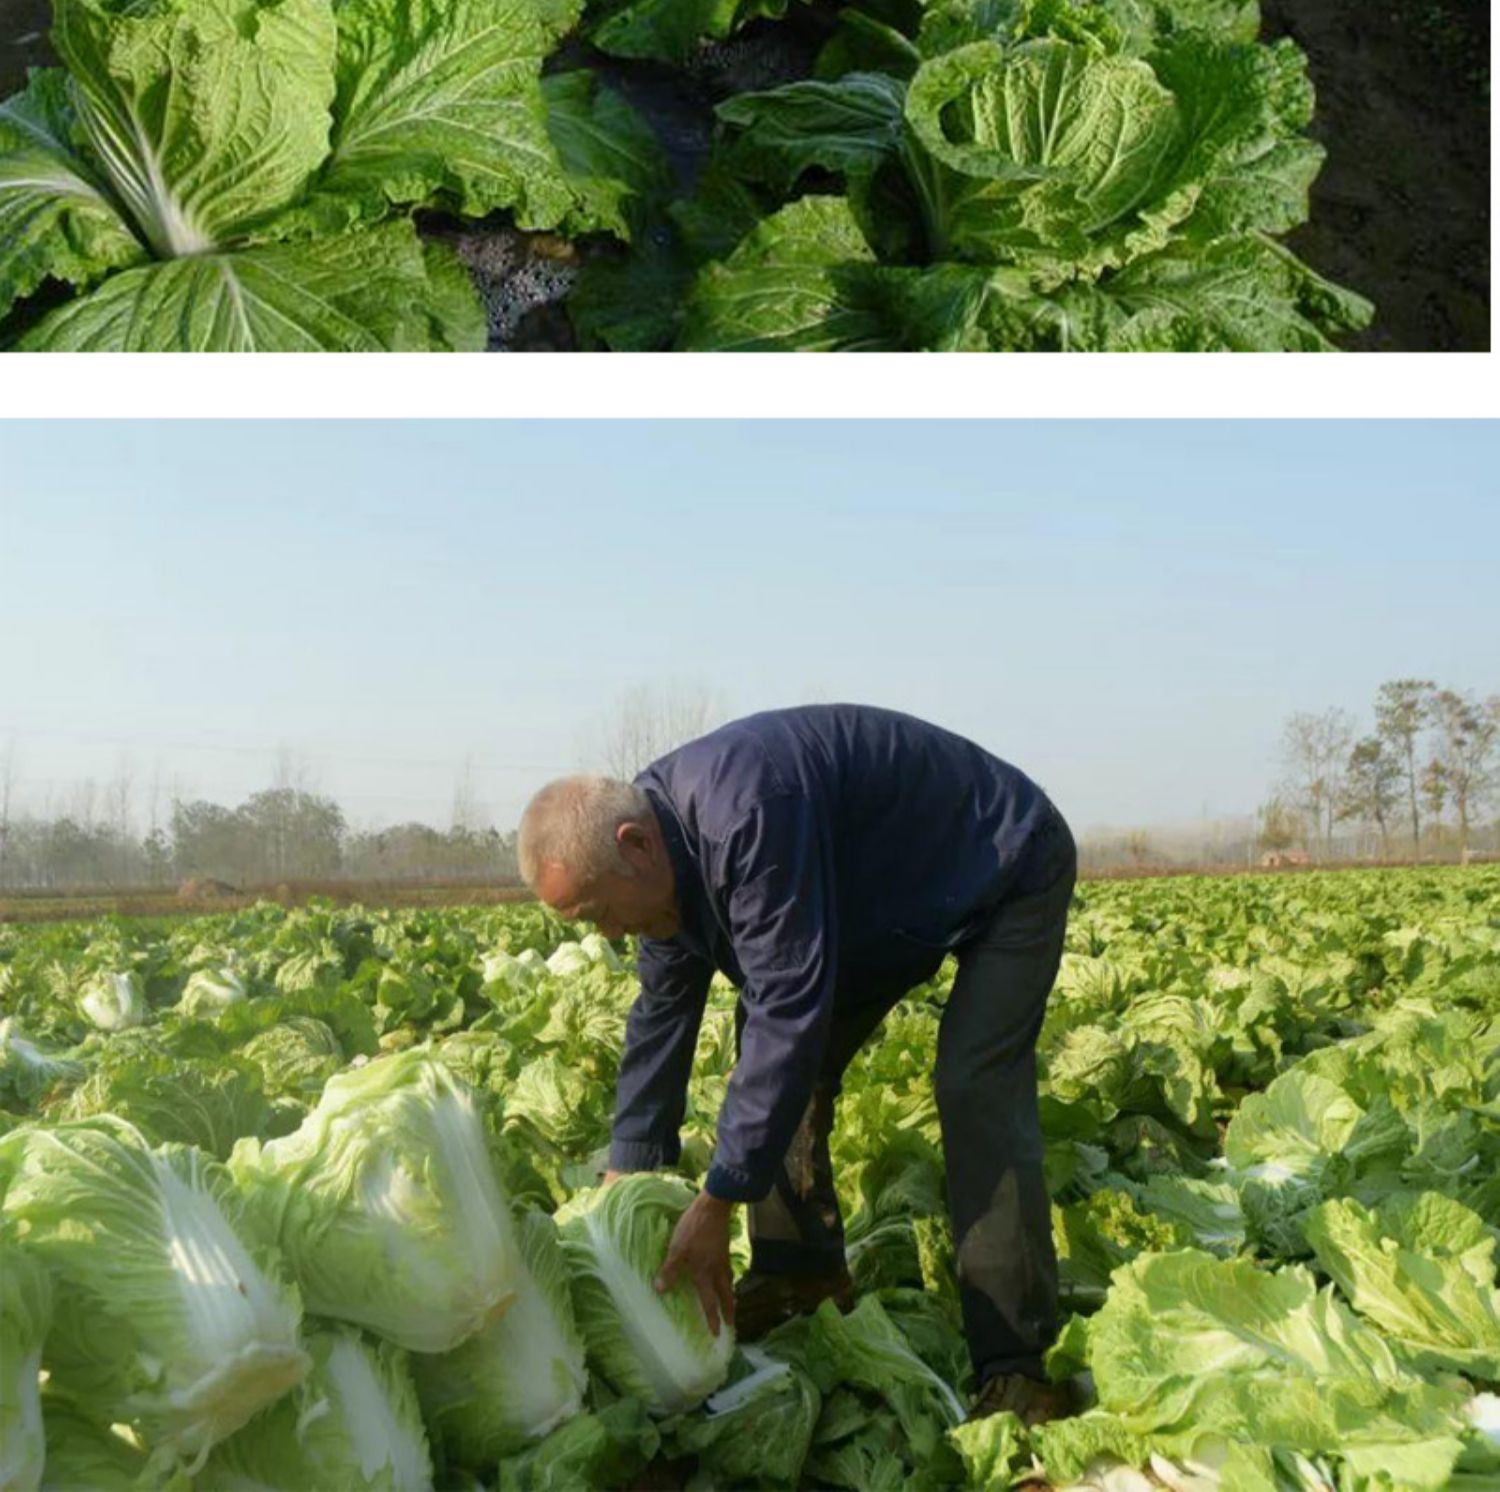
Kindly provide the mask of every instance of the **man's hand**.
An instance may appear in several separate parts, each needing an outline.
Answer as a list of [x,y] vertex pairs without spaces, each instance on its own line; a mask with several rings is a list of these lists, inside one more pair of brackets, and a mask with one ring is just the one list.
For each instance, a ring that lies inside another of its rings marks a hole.
[[667,1291],[684,1273],[692,1280],[699,1294],[711,1333],[718,1337],[722,1320],[732,1328],[734,1319],[733,1279],[729,1253],[730,1218],[733,1204],[702,1191],[681,1217],[674,1231],[664,1263],[655,1281],[655,1288],[659,1293]]
[[616,1170],[606,1169],[603,1174],[601,1182],[601,1187],[607,1187],[628,1173]]

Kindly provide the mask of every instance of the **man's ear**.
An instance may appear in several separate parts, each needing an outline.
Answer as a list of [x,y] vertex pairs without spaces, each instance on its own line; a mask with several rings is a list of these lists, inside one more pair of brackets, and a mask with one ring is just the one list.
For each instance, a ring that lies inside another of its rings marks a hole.
[[643,825],[628,820],[616,828],[616,844],[622,856],[633,866],[653,862],[655,858],[653,841]]

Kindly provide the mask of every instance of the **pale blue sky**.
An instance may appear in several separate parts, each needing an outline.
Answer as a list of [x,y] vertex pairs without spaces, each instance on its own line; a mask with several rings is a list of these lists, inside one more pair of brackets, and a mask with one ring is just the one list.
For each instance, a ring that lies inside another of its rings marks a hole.
[[814,697],[863,700],[910,710],[968,734],[1040,778],[1079,826],[1167,821],[1252,810],[1275,769],[1278,732],[1288,712],[1340,704],[1364,717],[1380,680],[1415,673],[1482,694],[1500,689],[1500,424],[1368,422],[993,422],[4,423],[0,430],[0,747],[14,741],[18,794],[33,806],[129,763],[135,778],[230,802],[268,782],[278,747],[288,746],[357,823],[447,816],[458,764],[472,755],[480,800],[506,825],[544,777],[580,765],[580,744],[623,690],[638,683],[708,685],[734,714]]

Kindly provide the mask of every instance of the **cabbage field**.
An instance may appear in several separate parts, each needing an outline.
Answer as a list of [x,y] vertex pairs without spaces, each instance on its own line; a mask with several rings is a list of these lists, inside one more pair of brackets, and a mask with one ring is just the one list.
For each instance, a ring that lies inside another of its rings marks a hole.
[[1047,1369],[1078,1387],[1081,1413],[1031,1430],[1010,1414],[964,1423],[973,1386],[959,1323],[930,1065],[949,970],[901,1004],[847,1074],[833,1147],[859,1301],[847,1316],[827,1305],[751,1344],[711,1336],[690,1285],[650,1288],[672,1227],[706,1168],[733,1052],[733,990],[715,985],[686,1109],[681,1174],[636,1176],[598,1188],[632,976],[618,949],[535,906],[407,911],[263,904],[222,916],[0,928],[0,1488],[7,1492],[507,1492],[617,1488],[1001,1489],[1024,1484],[1129,1489],[1500,1489],[1500,866],[1082,884],[1041,1044],[1047,1160],[1067,1322]]

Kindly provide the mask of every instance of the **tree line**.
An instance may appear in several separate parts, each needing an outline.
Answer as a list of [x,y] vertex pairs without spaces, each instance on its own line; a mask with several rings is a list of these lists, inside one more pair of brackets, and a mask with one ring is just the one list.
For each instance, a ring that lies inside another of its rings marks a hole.
[[12,815],[6,796],[0,796],[0,888],[145,887],[209,878],[239,887],[311,880],[397,881],[514,880],[518,875],[514,834],[470,822],[454,822],[445,830],[415,821],[377,829],[351,829],[335,799],[311,791],[282,785],[254,793],[233,808],[205,800],[172,801],[165,823],[138,832],[125,816],[76,810],[48,816]]
[[1297,848],[1313,858],[1333,858],[1336,843],[1385,858],[1456,855],[1463,859],[1494,837],[1492,826],[1479,845],[1486,812],[1500,800],[1500,696],[1480,697],[1408,677],[1382,683],[1376,692],[1370,716],[1363,724],[1343,708],[1295,713],[1286,721],[1281,740],[1282,777],[1259,813],[1261,847],[1272,854]]
[[[108,784],[79,783],[65,809],[27,815],[12,810],[17,771],[14,746],[0,741],[0,889],[157,887],[206,877],[240,887],[295,881],[519,881],[515,831],[498,831],[478,799],[473,762],[467,759],[457,770],[448,828],[410,821],[376,829],[353,829],[335,799],[310,789],[306,766],[284,747],[272,768],[272,785],[234,806],[173,795],[163,813],[156,784],[143,788],[124,766]],[[639,684],[622,693],[579,737],[577,767],[629,779],[656,757],[720,724],[725,709],[718,694],[701,683]],[[137,809],[146,827],[136,827]]]

